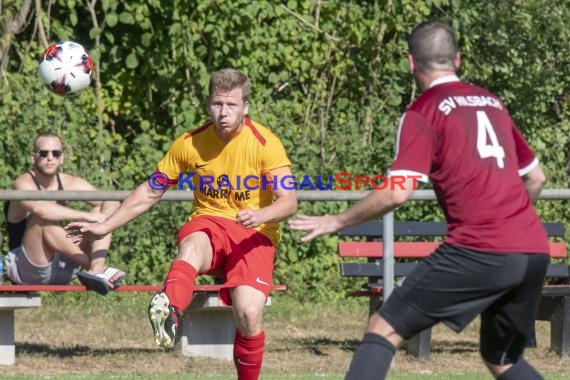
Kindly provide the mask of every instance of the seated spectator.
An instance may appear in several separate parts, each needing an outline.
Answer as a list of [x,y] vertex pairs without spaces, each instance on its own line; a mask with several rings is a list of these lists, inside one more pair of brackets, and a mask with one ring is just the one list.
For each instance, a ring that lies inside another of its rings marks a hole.
[[[14,284],[67,284],[77,276],[81,283],[100,294],[104,294],[118,286],[126,275],[124,271],[104,266],[111,241],[111,235],[91,242],[86,241],[79,246],[73,243],[66,237],[67,233],[61,223],[65,221],[78,220],[93,222],[102,222],[119,206],[119,202],[111,201],[100,201],[88,202],[94,207],[89,211],[82,211],[68,207],[65,201],[20,200],[5,203],[5,209],[9,248],[5,258],[5,270],[8,277]],[[93,191],[98,190],[83,178],[63,173],[60,169],[64,162],[64,156],[61,139],[54,133],[41,133],[35,138],[32,156],[32,169],[20,175],[14,183],[14,189],[28,191],[58,190],[81,191]]]

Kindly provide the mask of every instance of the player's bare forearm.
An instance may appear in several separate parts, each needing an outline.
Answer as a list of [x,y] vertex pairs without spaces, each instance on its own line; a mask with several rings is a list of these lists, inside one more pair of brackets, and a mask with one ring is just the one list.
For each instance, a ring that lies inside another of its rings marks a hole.
[[523,176],[522,179],[530,199],[534,202],[538,200],[540,193],[546,184],[547,178],[539,163],[536,167],[535,167],[528,173]]
[[[121,203],[117,201],[105,201],[94,207],[94,210],[96,210],[103,215],[103,221],[107,219],[112,213],[118,209]],[[101,238],[93,241],[92,242],[91,250],[94,252],[102,252],[106,254],[109,249],[111,244],[112,234],[110,233]]]
[[108,217],[109,216],[111,215],[120,207],[121,203],[117,201],[104,201],[99,207],[100,212]]
[[271,205],[265,207],[257,210],[249,209],[240,210],[236,215],[236,222],[247,228],[254,228],[265,223],[276,223],[281,221],[290,216],[294,215],[297,209],[297,201],[293,189],[291,196],[280,197],[274,201]]
[[396,208],[400,203],[395,201],[391,195],[392,191],[381,190],[377,190],[371,192],[364,198],[344,212],[339,214],[332,215],[314,216],[300,215],[287,223],[292,230],[308,232],[300,240],[304,242],[309,241],[319,236],[334,233],[344,228],[361,223],[368,220],[382,215]]
[[308,232],[301,239],[301,241],[309,241],[319,236],[336,232],[344,228],[364,222],[368,220],[382,216],[396,208],[409,199],[415,188],[414,184],[405,182],[403,189],[393,190],[378,190],[372,191],[364,198],[344,212],[336,215],[312,216],[299,215],[296,219],[288,221],[289,226],[292,230]]
[[272,189],[274,200],[271,204],[259,210],[259,219],[260,223],[276,223],[284,220],[297,212],[297,200],[295,187],[293,183],[284,181],[285,178],[291,178],[292,182],[293,177],[289,167],[285,166],[270,171],[270,176],[274,178],[281,178],[281,186],[277,186]]
[[101,223],[88,223],[76,222],[68,224],[65,228],[70,231],[69,235],[75,243],[79,242],[83,239],[83,235],[90,235],[92,239],[101,239],[119,227],[126,224],[140,215],[149,209],[160,200],[165,190],[154,190],[145,182],[138,187],[132,192],[129,195],[115,212]]
[[410,198],[417,186],[415,179],[407,179],[402,185],[398,185],[393,189],[376,190],[372,191],[364,198],[356,204],[344,212],[339,215],[339,222],[342,228],[362,223],[371,219],[381,217],[400,206]]
[[395,200],[391,190],[376,190],[370,192],[367,196],[351,207],[342,213],[338,215],[339,229],[345,228],[350,226],[359,224],[374,218],[380,217],[400,206],[401,202]]
[[109,232],[111,232],[120,227],[128,223],[148,210],[155,204],[159,202],[165,190],[156,190],[150,187],[147,182],[145,182],[138,186],[134,191],[130,193],[120,206],[102,223]]
[[282,221],[296,213],[298,208],[297,199],[295,194],[295,190],[289,190],[291,194],[277,198],[271,205],[267,206],[259,211],[263,211],[264,219],[263,223],[276,223]]
[[536,184],[532,184],[532,186],[528,186],[525,182],[527,192],[532,202],[535,203],[539,198],[541,192],[544,186],[540,186]]

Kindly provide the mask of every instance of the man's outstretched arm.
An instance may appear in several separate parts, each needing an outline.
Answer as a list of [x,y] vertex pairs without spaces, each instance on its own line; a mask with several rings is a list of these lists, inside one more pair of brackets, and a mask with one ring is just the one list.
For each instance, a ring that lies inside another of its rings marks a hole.
[[334,233],[344,228],[361,223],[374,218],[380,217],[400,206],[410,198],[415,189],[415,179],[407,179],[403,184],[403,188],[378,190],[371,191],[367,196],[345,211],[339,214],[319,216],[310,216],[300,215],[296,219],[288,221],[289,226],[292,230],[309,232],[308,234],[302,237],[301,241],[309,241],[319,236],[326,234]]
[[161,199],[166,190],[158,190],[154,189],[145,181],[129,194],[118,209],[116,209],[103,223],[95,223],[75,222],[67,225],[66,229],[70,231],[76,231],[77,235],[72,238],[73,242],[78,242],[82,240],[84,235],[90,235],[97,239],[101,238],[118,228],[128,223],[148,210]]

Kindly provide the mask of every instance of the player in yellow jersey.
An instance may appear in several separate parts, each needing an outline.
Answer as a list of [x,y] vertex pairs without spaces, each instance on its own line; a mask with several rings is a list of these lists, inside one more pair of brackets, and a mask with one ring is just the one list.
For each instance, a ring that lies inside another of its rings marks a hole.
[[76,243],[85,238],[100,238],[137,217],[158,202],[168,187],[176,185],[194,191],[193,211],[188,221],[178,232],[179,253],[166,276],[162,292],[153,296],[148,311],[157,345],[171,348],[179,337],[178,320],[191,301],[196,277],[200,274],[222,275],[225,281],[219,295],[224,304],[233,305],[237,328],[234,346],[234,360],[240,380],[258,379],[261,367],[265,337],[262,325],[263,309],[271,289],[275,248],[280,238],[278,223],[297,212],[296,190],[283,178],[292,178],[289,161],[280,140],[265,127],[247,118],[249,104],[250,82],[246,75],[233,69],[224,69],[213,73],[210,79],[208,109],[211,121],[201,127],[180,136],[172,145],[149,180],[141,184],[127,197],[118,210],[100,224],[79,222],[69,224],[67,228],[76,233],[72,238]]

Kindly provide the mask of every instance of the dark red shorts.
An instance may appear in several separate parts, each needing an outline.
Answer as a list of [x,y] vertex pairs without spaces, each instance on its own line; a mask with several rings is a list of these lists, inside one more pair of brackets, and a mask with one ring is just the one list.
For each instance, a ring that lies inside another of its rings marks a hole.
[[254,229],[248,229],[232,220],[222,217],[201,215],[193,218],[181,227],[178,234],[178,244],[190,234],[199,231],[204,232],[209,236],[213,254],[211,266],[204,274],[223,277],[224,284],[219,294],[220,299],[227,305],[231,305],[231,299],[229,295],[229,289],[243,285],[247,285],[259,290],[268,297],[271,292],[275,253],[275,247],[268,237]]

